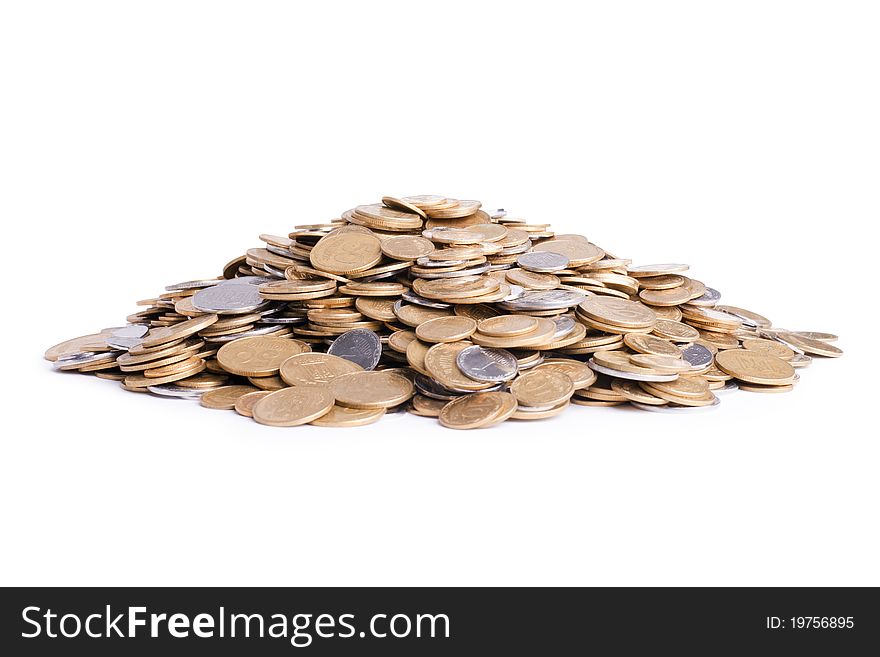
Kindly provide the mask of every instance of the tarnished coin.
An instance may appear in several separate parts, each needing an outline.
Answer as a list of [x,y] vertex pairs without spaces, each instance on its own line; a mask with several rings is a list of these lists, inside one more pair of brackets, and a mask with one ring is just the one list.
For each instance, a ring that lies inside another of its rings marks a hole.
[[448,403],[439,414],[439,420],[442,425],[448,428],[464,430],[486,428],[496,425],[511,417],[517,408],[517,402],[514,396],[509,393],[499,392],[479,392],[460,397]]
[[322,386],[297,386],[273,392],[265,396],[256,403],[252,409],[253,417],[258,423],[270,426],[283,427],[297,426],[309,423],[330,412],[334,406],[334,398],[329,388]]
[[360,409],[385,409],[397,406],[409,400],[414,395],[414,387],[412,382],[399,374],[381,371],[360,372],[337,378],[331,382],[330,389],[338,404],[343,406]]
[[434,343],[449,342],[457,342],[471,336],[476,331],[477,322],[471,318],[459,316],[450,316],[432,319],[418,326],[415,332],[417,337],[424,342]]
[[516,357],[508,351],[501,349],[493,349],[474,345],[461,350],[457,355],[456,362],[461,372],[475,381],[499,383],[513,379],[518,374],[518,363]]
[[336,338],[328,349],[328,354],[342,358],[358,365],[365,370],[373,370],[380,361],[382,353],[382,347],[380,338],[375,332],[365,329],[353,329]]
[[251,377],[270,376],[277,374],[282,364],[290,357],[308,351],[309,347],[306,343],[292,339],[270,336],[259,336],[239,339],[221,346],[217,354],[217,360],[224,370],[237,375]]
[[715,357],[715,362],[718,368],[739,380],[751,383],[765,385],[782,385],[791,383],[796,374],[794,368],[787,362],[777,357],[767,353],[743,349],[720,351]]
[[308,352],[291,356],[282,363],[279,372],[281,379],[290,386],[328,386],[336,379],[346,375],[363,371],[361,366],[353,362],[340,357],[329,354]]
[[692,370],[700,370],[711,366],[714,357],[712,351],[700,344],[691,344],[681,349],[681,357],[691,364]]
[[201,395],[200,404],[207,408],[221,410],[232,410],[235,406],[237,400],[245,395],[260,391],[253,386],[241,385],[233,385],[231,386],[225,386],[207,391]]

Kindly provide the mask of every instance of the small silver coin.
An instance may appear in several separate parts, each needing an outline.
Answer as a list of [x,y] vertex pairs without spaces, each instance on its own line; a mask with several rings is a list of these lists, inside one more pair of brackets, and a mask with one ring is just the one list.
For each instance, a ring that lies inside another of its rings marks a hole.
[[158,396],[195,400],[200,398],[208,389],[195,389],[176,386],[169,384],[168,385],[148,386],[146,390]]
[[292,325],[305,323],[307,319],[306,317],[291,317],[283,316],[277,317],[267,316],[260,319],[257,325],[271,324],[280,325],[285,324]]
[[664,382],[673,381],[678,378],[678,374],[643,374],[618,370],[600,365],[590,359],[586,364],[593,370],[613,377],[637,381],[654,382]]
[[211,287],[221,282],[217,279],[207,279],[203,280],[193,280],[166,286],[166,291],[179,291]]
[[438,268],[450,266],[457,266],[467,264],[467,260],[432,260],[426,256],[419,258],[416,262],[421,267],[436,267]]
[[418,373],[414,380],[414,385],[419,392],[425,396],[443,401],[450,401],[458,397],[459,395],[441,385],[432,379]]
[[556,290],[528,292],[518,299],[501,303],[502,307],[511,310],[550,310],[568,308],[578,305],[585,300],[586,294],[572,290]]
[[369,371],[374,369],[380,360],[382,353],[382,347],[380,337],[374,332],[367,329],[353,329],[341,335],[334,340],[327,352],[331,355],[339,357],[361,366],[364,370]]
[[451,304],[441,302],[425,298],[407,289],[402,295],[403,300],[413,304],[440,309],[446,309],[451,307]]
[[704,307],[713,307],[721,298],[721,293],[716,289],[707,287],[705,293],[699,297],[688,301],[689,304]]
[[567,268],[569,264],[569,258],[561,254],[550,251],[526,252],[518,256],[517,261],[518,266],[526,270],[539,273],[550,273],[563,270]]
[[503,349],[487,348],[475,345],[464,349],[457,356],[456,362],[459,368],[467,377],[480,382],[491,382],[498,383],[512,380],[518,374],[518,363],[516,357],[508,351]]
[[674,404],[660,405],[649,405],[631,401],[630,404],[639,409],[653,412],[666,413],[695,413],[714,409],[720,404],[720,400],[716,397],[712,404],[704,406],[683,406]]
[[691,368],[695,370],[699,370],[708,366],[714,361],[714,357],[711,351],[703,345],[697,344],[693,344],[686,347],[682,348],[682,358],[691,364]]
[[258,286],[240,283],[232,284],[227,283],[199,290],[192,296],[192,304],[197,310],[220,314],[240,314],[249,313],[266,306],[268,302],[261,297]]
[[449,272],[421,273],[417,277],[424,279],[432,279],[453,278],[457,277],[482,274],[489,271],[490,264],[486,263],[476,267]]
[[132,324],[122,327],[111,329],[111,335],[115,338],[140,338],[146,335],[149,330],[149,326],[141,324]]
[[139,337],[124,337],[122,336],[118,337],[114,336],[107,339],[107,345],[114,349],[123,350],[128,350],[143,343],[143,338]]
[[279,325],[270,325],[264,326],[260,326],[245,332],[218,336],[207,336],[202,338],[205,342],[214,343],[224,343],[233,341],[245,337],[250,337],[270,334],[280,330]]
[[561,339],[570,334],[576,327],[576,321],[571,317],[567,315],[563,315],[552,319],[556,323],[557,329],[553,339],[557,340]]

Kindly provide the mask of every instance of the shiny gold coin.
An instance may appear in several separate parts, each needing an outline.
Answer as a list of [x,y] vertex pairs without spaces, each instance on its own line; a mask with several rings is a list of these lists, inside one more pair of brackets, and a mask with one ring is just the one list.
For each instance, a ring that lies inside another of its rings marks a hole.
[[189,377],[199,373],[206,369],[206,363],[203,359],[199,359],[189,370],[185,370],[159,378],[150,378],[146,377],[141,374],[132,374],[125,377],[124,383],[127,388],[145,388],[149,386],[156,386],[175,382]]
[[457,342],[469,337],[476,331],[477,322],[470,318],[458,316],[450,316],[433,319],[418,326],[415,331],[416,335],[421,341],[430,343]]
[[411,401],[411,412],[418,415],[426,417],[439,417],[443,408],[447,405],[448,401],[431,398],[420,394],[416,394]]
[[259,389],[265,391],[271,391],[280,390],[288,385],[277,375],[272,376],[254,377],[248,377],[249,383]]
[[635,381],[620,379],[614,379],[611,383],[611,389],[625,397],[630,401],[651,405],[665,405],[669,403],[667,400],[656,396],[648,392]]
[[774,340],[762,339],[747,339],[742,341],[742,346],[744,349],[758,351],[773,355],[786,361],[790,361],[794,356],[795,352],[791,349],[783,344]]
[[411,381],[399,374],[382,371],[370,371],[351,374],[334,379],[329,386],[337,404],[348,407],[362,409],[385,409],[394,407],[409,400],[414,395],[414,387]]
[[465,395],[454,400],[445,405],[438,416],[440,422],[444,427],[461,430],[487,428],[497,425],[512,416],[517,411],[517,402],[512,394],[501,392],[478,392],[473,394]]
[[763,385],[747,383],[741,381],[737,383],[738,388],[743,391],[761,393],[779,393],[790,392],[794,390],[794,384],[772,385]]
[[177,374],[184,371],[188,371],[204,362],[198,355],[190,356],[184,360],[149,369],[143,370],[143,375],[147,378],[162,378],[171,375]]
[[514,395],[521,406],[540,407],[555,407],[571,397],[575,390],[573,382],[570,377],[559,372],[547,369],[537,369],[529,371],[515,379],[510,386],[510,392]]
[[787,362],[775,356],[765,353],[743,349],[720,351],[715,357],[715,362],[717,367],[737,379],[749,383],[764,385],[778,385],[787,384],[794,380],[795,374],[794,368]]
[[237,398],[234,403],[234,410],[240,415],[247,417],[253,417],[253,408],[258,401],[272,392],[264,390],[257,390],[243,395]]
[[142,341],[142,345],[147,348],[166,344],[176,340],[184,339],[195,334],[216,322],[220,318],[215,314],[206,314],[170,326],[151,329]]
[[675,345],[667,340],[652,335],[635,333],[628,333],[623,336],[623,340],[625,345],[634,351],[643,354],[651,354],[661,356],[666,356],[676,358],[680,358],[681,354],[681,350]]
[[423,219],[427,219],[428,217],[424,210],[404,200],[389,196],[382,196],[382,203],[390,208],[404,212],[418,215]]
[[286,338],[270,336],[256,336],[238,339],[223,345],[217,354],[217,360],[224,369],[231,373],[247,377],[270,376],[277,374],[282,364],[290,357],[310,350],[309,346],[303,342]]
[[375,423],[385,415],[386,411],[384,408],[376,409],[361,409],[351,408],[335,404],[331,411],[310,423],[315,426],[335,428],[342,428],[363,426]]
[[761,328],[769,328],[772,324],[771,320],[759,314],[739,307],[727,305],[716,305],[715,309],[719,311],[723,311],[748,320],[752,322]]
[[700,330],[699,329],[700,339],[711,344],[717,349],[730,349],[737,348],[741,345],[739,339],[733,335],[725,333],[719,333],[714,331]]
[[537,420],[546,419],[557,416],[566,410],[571,404],[570,400],[566,400],[558,405],[548,409],[536,410],[532,408],[520,406],[513,414],[510,419],[519,420]]
[[689,269],[688,265],[675,263],[677,264],[661,264],[634,266],[628,266],[627,271],[628,275],[639,278],[649,277],[653,277],[670,274],[679,274]]
[[601,260],[605,254],[603,250],[588,241],[551,239],[543,242],[538,243],[533,246],[533,251],[547,251],[560,254],[569,258],[569,267],[574,268],[590,264]]
[[676,342],[692,342],[700,337],[698,330],[681,322],[667,319],[658,319],[653,328],[653,333],[659,337]]
[[236,401],[243,396],[251,393],[260,392],[256,387],[245,385],[232,385],[213,389],[203,393],[200,399],[200,403],[203,407],[218,410],[232,410],[235,406]]
[[531,272],[523,269],[510,269],[503,273],[509,283],[522,286],[527,289],[536,290],[552,290],[557,288],[560,284],[560,279],[556,276],[552,274]]
[[83,352],[82,346],[88,344],[93,344],[97,341],[102,341],[106,344],[106,338],[113,336],[110,330],[78,337],[57,344],[47,350],[44,355],[44,359],[54,362],[59,358],[68,355]]
[[270,426],[283,427],[299,426],[314,421],[331,411],[334,406],[334,398],[329,388],[324,386],[297,386],[273,392],[265,396],[256,403],[252,409],[253,417],[258,423]]
[[561,373],[569,377],[572,381],[575,390],[583,389],[589,387],[596,381],[597,377],[596,373],[585,364],[581,362],[572,359],[558,358],[547,359],[541,364],[535,367],[535,370],[547,369]]
[[654,306],[676,306],[689,301],[692,297],[690,290],[683,286],[682,287],[665,289],[645,289],[638,293],[640,298],[644,303]]
[[409,235],[401,235],[383,240],[381,244],[382,253],[387,256],[396,260],[407,261],[413,261],[428,255],[435,250],[434,244],[429,240],[422,237]]
[[435,318],[442,317],[452,316],[453,312],[449,309],[442,309],[434,308],[413,304],[403,304],[393,306],[393,312],[399,320],[408,326],[412,327],[416,327]]
[[634,354],[629,357],[630,362],[637,366],[651,369],[658,372],[665,373],[683,373],[691,370],[691,364],[683,358],[663,355],[649,354]]
[[470,275],[453,278],[429,280],[417,279],[413,282],[413,290],[418,294],[429,299],[434,299],[446,301],[463,299],[482,296],[498,290],[501,285],[496,279],[486,276],[474,276]]
[[[459,391],[482,391],[495,385],[490,382],[478,382],[471,379],[464,374],[457,365],[457,355],[471,344],[466,342],[440,343],[430,347],[424,356],[424,367],[431,377],[448,389]],[[408,349],[407,355],[409,360],[410,351],[413,347],[414,342]]]
[[513,336],[496,337],[485,335],[478,331],[471,336],[471,341],[482,346],[498,348],[517,348],[532,347],[545,344],[554,339],[557,329],[556,323],[550,319],[537,316],[537,328],[529,333]]
[[499,337],[504,338],[522,336],[533,332],[537,330],[539,325],[538,320],[528,315],[499,315],[479,322],[478,329],[481,334],[493,337]]
[[685,281],[684,277],[677,274],[668,274],[652,277],[643,277],[638,279],[639,284],[643,289],[650,290],[659,290],[676,288],[682,286]]
[[387,322],[392,322],[396,320],[396,316],[394,313],[394,304],[397,302],[393,299],[373,298],[359,296],[355,304],[356,309],[365,316],[375,320]]
[[407,344],[406,353],[407,361],[412,368],[418,372],[427,376],[431,376],[426,369],[425,362],[426,357],[428,350],[433,346],[422,342],[417,339],[413,339]]
[[831,333],[808,331],[792,331],[793,334],[802,338],[822,341],[823,342],[835,342],[839,339],[837,335]]
[[578,313],[588,318],[607,325],[626,328],[649,328],[654,326],[657,320],[656,316],[650,308],[639,303],[616,298],[595,296],[589,297],[578,306]]
[[807,337],[803,334],[786,332],[782,332],[778,334],[782,339],[800,349],[808,354],[829,357],[840,357],[844,352],[839,348],[825,341]]
[[703,398],[709,391],[708,382],[701,377],[680,377],[674,381],[664,382],[640,382],[640,385],[656,396],[660,396],[659,393],[666,393],[675,397],[682,398]]
[[388,339],[388,346],[395,351],[406,354],[408,345],[417,337],[414,331],[400,330],[391,334]]
[[358,232],[348,232],[334,231],[320,239],[311,251],[309,255],[312,266],[317,269],[344,276],[349,274],[367,270],[379,263],[382,259],[381,242],[375,235]]
[[279,369],[279,375],[284,382],[291,386],[327,386],[337,379],[350,374],[364,371],[362,367],[348,360],[330,354],[313,352],[307,352],[293,355],[284,360]]

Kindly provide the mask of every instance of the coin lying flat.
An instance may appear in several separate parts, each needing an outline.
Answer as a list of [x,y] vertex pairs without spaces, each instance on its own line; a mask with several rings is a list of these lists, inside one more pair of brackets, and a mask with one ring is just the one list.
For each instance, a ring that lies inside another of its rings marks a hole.
[[252,408],[253,418],[261,424],[279,427],[289,427],[303,425],[318,419],[332,410],[334,406],[334,397],[328,388],[321,386],[298,386],[273,392],[260,399]]
[[439,195],[415,195],[359,204],[324,222],[296,225],[287,234],[259,233],[258,241],[218,268],[217,277],[203,276],[161,287],[155,296],[138,301],[125,323],[57,344],[44,353],[55,370],[89,374],[118,383],[124,390],[199,402],[205,407],[231,409],[265,424],[292,426],[308,423],[335,428],[361,426],[401,412],[440,419],[443,426],[479,428],[509,419],[535,421],[566,413],[569,406],[618,406],[681,414],[718,406],[721,391],[789,392],[797,385],[797,373],[819,356],[840,357],[836,334],[774,327],[766,316],[722,302],[719,291],[688,274],[688,264],[640,264],[613,254],[582,235],[556,232],[549,223],[520,218],[505,211],[484,212],[480,202]]

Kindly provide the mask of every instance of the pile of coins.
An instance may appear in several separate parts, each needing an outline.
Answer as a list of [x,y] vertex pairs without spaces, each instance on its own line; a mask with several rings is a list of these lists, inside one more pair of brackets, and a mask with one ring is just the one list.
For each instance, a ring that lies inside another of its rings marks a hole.
[[446,427],[461,429],[489,427],[509,419],[528,420],[553,417],[571,406],[631,406],[650,411],[687,412],[718,406],[720,391],[790,392],[814,356],[841,356],[833,334],[776,329],[766,317],[742,308],[720,304],[720,292],[687,275],[687,264],[634,265],[576,234],[555,234],[549,226],[482,210],[479,202],[430,195],[392,198],[350,209],[331,222],[298,226],[287,236],[260,235],[263,244],[226,264],[221,277],[173,284],[157,297],[137,303],[143,309],[127,318],[129,324],[63,342],[44,354],[58,370],[85,373],[120,382],[124,390],[199,401],[205,408],[234,410],[265,425],[349,427],[373,423],[387,413],[402,412],[436,418]]

